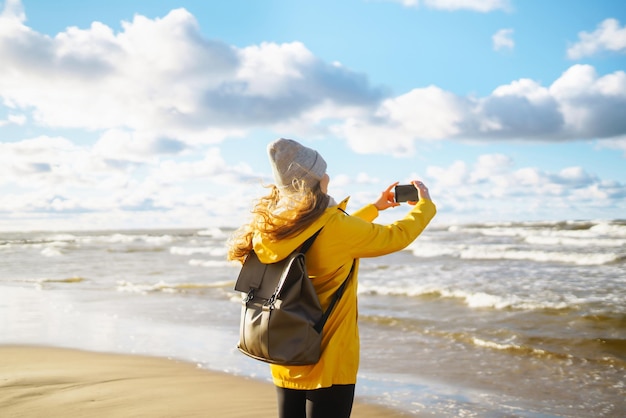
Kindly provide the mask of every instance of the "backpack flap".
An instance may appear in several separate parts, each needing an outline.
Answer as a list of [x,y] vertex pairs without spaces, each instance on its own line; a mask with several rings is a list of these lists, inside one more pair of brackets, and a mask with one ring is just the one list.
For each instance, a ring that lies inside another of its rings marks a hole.
[[260,286],[266,269],[268,265],[260,262],[254,251],[251,251],[246,258],[236,281],[234,289],[240,292],[247,293],[252,289],[258,289]]
[[252,290],[255,298],[270,299],[275,293],[277,298],[283,287],[290,285],[289,276],[292,275],[297,276],[299,271],[301,273],[306,271],[304,255],[297,252],[290,255],[285,259],[275,263],[265,264],[260,261],[254,251],[251,251],[245,261],[235,284],[235,290],[250,295]]

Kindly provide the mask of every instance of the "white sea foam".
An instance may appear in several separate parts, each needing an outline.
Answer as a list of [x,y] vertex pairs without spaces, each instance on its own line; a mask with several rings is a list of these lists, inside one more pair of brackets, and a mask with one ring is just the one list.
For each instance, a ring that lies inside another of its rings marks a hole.
[[139,238],[133,235],[129,235],[117,233],[109,236],[102,237],[103,241],[111,243],[130,243],[135,241]]
[[475,246],[460,252],[460,259],[504,260],[527,260],[539,262],[555,262],[579,265],[601,265],[614,262],[620,259],[621,255],[617,253],[591,253],[587,254],[583,253],[541,251],[525,250],[519,250],[504,246]]
[[58,248],[50,247],[45,247],[41,252],[42,255],[46,257],[59,257],[63,255],[63,254]]
[[520,346],[515,344],[503,343],[498,343],[493,341],[489,341],[474,337],[472,339],[472,343],[480,347],[488,348],[496,350],[505,351],[524,351],[534,355],[542,356],[548,353],[544,350],[532,347],[528,347]]
[[86,279],[82,277],[74,276],[75,277],[59,278],[27,278],[14,280],[12,281],[23,283],[32,283],[37,285],[41,285],[51,283],[64,283],[68,284],[75,283],[81,283],[86,281]]
[[488,341],[474,337],[473,339],[472,337],[472,342],[476,345],[482,347],[490,348],[498,350],[507,350],[520,348],[517,346],[512,344],[508,344],[498,343],[492,341]]
[[60,234],[55,234],[39,237],[38,240],[45,241],[74,241],[78,239],[76,235],[64,233],[58,233]]
[[218,257],[225,256],[227,251],[225,247],[181,247],[175,246],[170,248],[170,254],[183,255],[206,254],[212,256]]
[[596,233],[609,236],[620,237],[626,237],[626,225],[612,223],[606,222],[600,222],[589,229]]
[[[429,244],[417,243],[409,247],[415,257],[421,258],[444,257],[451,257],[469,260],[526,260],[544,263],[552,262],[579,265],[602,265],[612,263],[623,259],[626,254],[618,252],[606,252],[608,251],[586,253],[573,251],[569,252],[542,250],[508,245],[496,245],[478,244],[470,245],[447,243],[449,244],[427,243]],[[577,245],[586,249],[589,245]],[[539,242],[545,238],[539,238]]]
[[626,239],[616,238],[572,238],[560,236],[548,235],[530,235],[525,238],[526,243],[535,245],[554,246],[590,247],[620,247],[626,245]]
[[208,267],[212,268],[223,267],[228,267],[233,266],[233,263],[229,261],[223,260],[205,260],[193,259],[189,261],[189,265],[194,266]]
[[0,246],[0,248],[9,249],[23,249],[27,250],[32,249],[41,249],[42,253],[46,252],[52,254],[56,251],[59,251],[59,256],[61,248],[66,248],[72,244],[66,241],[33,241],[35,240],[27,242],[20,242],[12,243],[10,242],[4,245]]
[[156,245],[164,245],[172,242],[175,239],[170,235],[155,236],[147,235],[143,235],[139,237],[139,238],[149,244]]
[[489,223],[472,225],[454,225],[447,228],[447,232],[458,234],[473,235],[512,237],[525,237],[537,235],[543,235],[579,238],[626,238],[626,225],[614,222],[596,221],[597,222],[582,221],[578,222],[551,223],[547,222],[512,223],[490,224]]
[[416,257],[423,258],[440,257],[449,256],[458,257],[461,251],[468,247],[465,245],[454,244],[448,243],[444,244],[434,243],[415,242],[407,248],[411,250]]
[[573,306],[577,301],[573,300],[569,303],[563,300],[553,300],[547,299],[545,295],[535,295],[543,299],[533,299],[516,295],[499,296],[483,292],[470,292],[462,290],[444,290],[440,292],[442,297],[448,297],[462,299],[466,305],[472,308],[482,308],[505,309],[509,308],[526,310],[549,309],[564,309]]
[[121,292],[145,294],[153,292],[174,293],[222,287],[232,285],[232,281],[224,281],[208,283],[169,283],[162,281],[155,283],[148,284],[144,283],[135,283],[127,281],[118,281],[116,289]]
[[212,228],[210,228],[203,230],[197,232],[197,235],[202,236],[208,236],[216,238],[224,238],[226,235],[220,228],[216,227]]
[[489,294],[483,292],[469,293],[458,291],[446,292],[442,293],[442,296],[447,297],[454,297],[463,299],[468,306],[472,308],[486,308],[505,309],[514,306],[518,301],[516,297],[502,297]]
[[398,282],[387,282],[383,285],[365,281],[359,284],[359,294],[375,294],[393,296],[407,296],[411,297],[428,296],[437,296],[441,298],[457,299],[469,307],[475,309],[487,308],[501,310],[507,309],[530,310],[553,309],[559,310],[574,307],[585,301],[572,296],[565,298],[561,295],[555,295],[548,292],[531,294],[526,296],[518,295],[510,295],[502,296],[482,291],[468,291],[460,289],[452,289],[434,284],[414,285]]
[[154,245],[164,245],[172,242],[175,238],[170,235],[162,235],[132,234],[114,233],[116,234],[93,237],[86,237],[85,240],[92,241],[99,241],[114,244],[120,243],[121,244],[125,244],[142,242]]

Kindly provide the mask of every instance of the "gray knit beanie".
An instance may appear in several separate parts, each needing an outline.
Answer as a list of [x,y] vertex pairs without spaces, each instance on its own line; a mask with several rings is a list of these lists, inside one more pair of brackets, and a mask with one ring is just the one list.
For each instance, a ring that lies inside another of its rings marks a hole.
[[304,181],[305,185],[310,188],[314,187],[323,177],[326,172],[327,164],[320,154],[314,150],[304,146],[293,140],[281,138],[269,144],[267,149],[276,185],[280,188],[291,192],[296,191],[294,185],[299,181]]

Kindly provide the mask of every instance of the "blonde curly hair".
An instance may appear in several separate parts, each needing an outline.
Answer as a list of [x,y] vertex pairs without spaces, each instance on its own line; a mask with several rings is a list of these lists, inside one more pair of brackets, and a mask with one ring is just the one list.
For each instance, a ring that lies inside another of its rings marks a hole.
[[305,182],[298,182],[293,193],[284,193],[275,185],[266,186],[271,189],[269,194],[260,198],[255,204],[251,212],[253,216],[251,222],[242,226],[232,236],[228,244],[227,260],[236,260],[243,263],[253,247],[252,240],[255,234],[259,233],[272,241],[278,241],[295,235],[313,223],[327,209],[330,197],[322,191],[319,182],[311,188],[306,187]]

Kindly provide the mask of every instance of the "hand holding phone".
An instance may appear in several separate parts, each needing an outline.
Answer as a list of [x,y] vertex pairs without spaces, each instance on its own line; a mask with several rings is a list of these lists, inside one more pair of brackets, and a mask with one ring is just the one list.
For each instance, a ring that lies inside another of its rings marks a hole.
[[395,200],[397,203],[410,201],[411,202],[416,202],[419,200],[418,189],[412,184],[407,185],[396,185],[394,192]]

